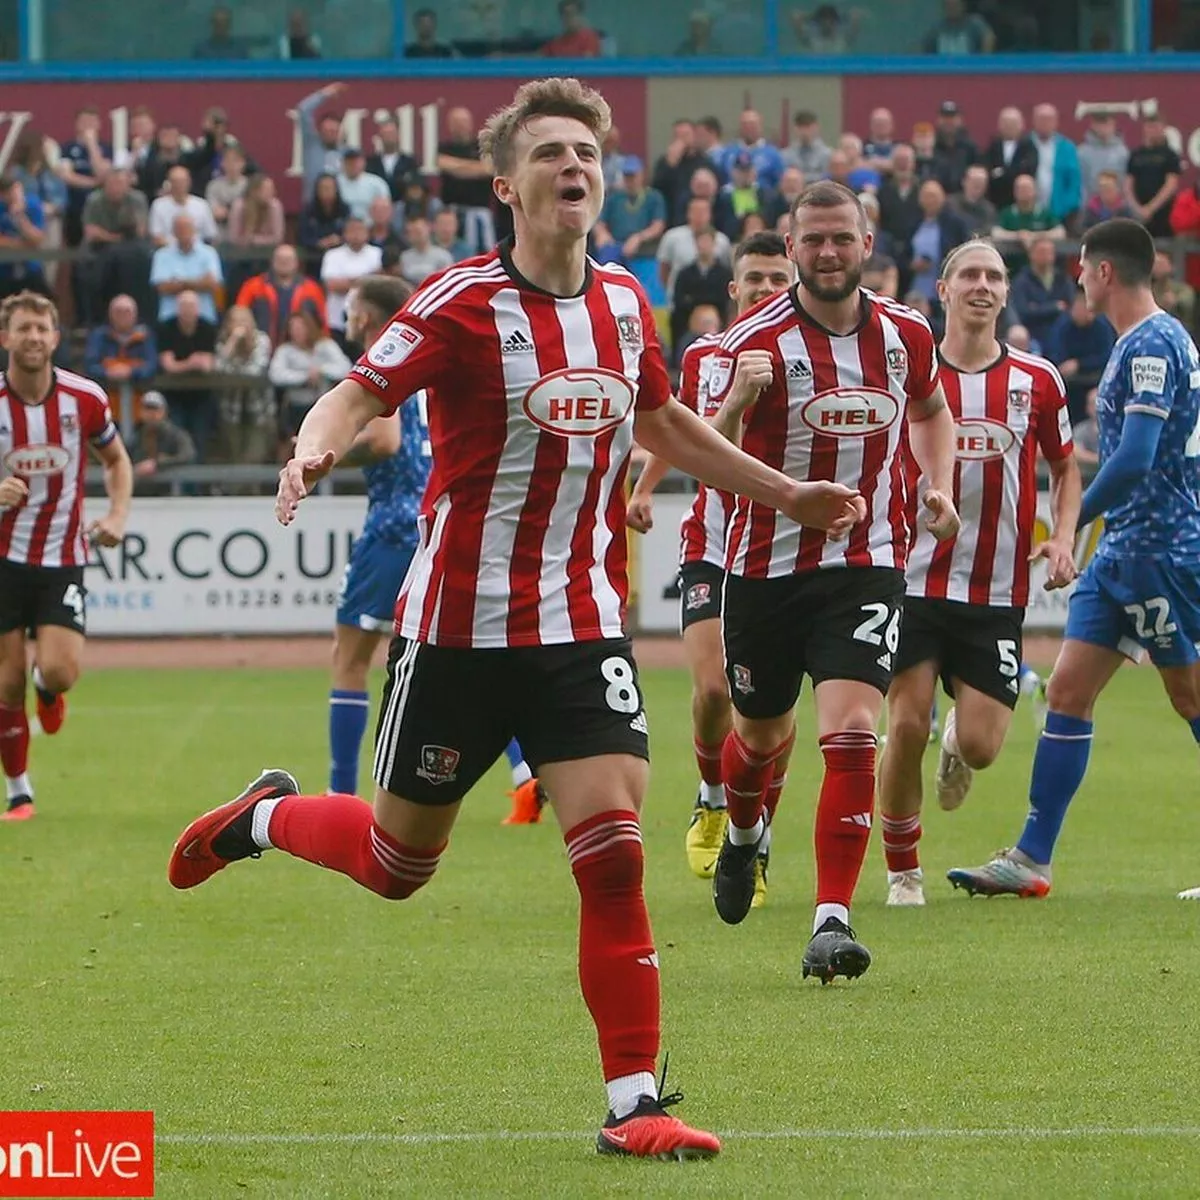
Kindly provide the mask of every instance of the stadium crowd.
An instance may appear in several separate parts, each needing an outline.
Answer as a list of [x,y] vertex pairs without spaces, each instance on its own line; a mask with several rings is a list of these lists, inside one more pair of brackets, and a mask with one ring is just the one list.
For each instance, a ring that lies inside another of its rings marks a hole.
[[[380,125],[371,146],[345,144],[337,101],[346,85],[334,82],[299,100],[303,171],[301,212],[285,213],[274,180],[257,167],[252,133],[233,129],[224,109],[212,107],[194,134],[143,106],[131,113],[129,154],[115,161],[96,108],[83,108],[56,155],[45,133],[24,129],[0,183],[0,296],[30,287],[56,297],[72,331],[61,347],[62,361],[102,382],[133,433],[132,447],[144,487],[159,467],[192,462],[270,463],[285,457],[302,416],[324,390],[347,373],[358,350],[346,336],[346,298],[356,279],[379,271],[419,282],[447,265],[487,249],[512,228],[507,211],[492,196],[490,164],[480,159],[475,115],[461,106],[447,109],[435,176],[422,176],[393,122]],[[599,261],[621,261],[648,285],[673,365],[694,338],[721,329],[728,318],[731,254],[749,233],[785,227],[791,204],[807,183],[824,177],[844,182],[862,196],[876,236],[864,283],[941,321],[935,283],[943,257],[973,234],[994,237],[1012,273],[1011,301],[1001,324],[1006,340],[1052,358],[1067,381],[1082,457],[1095,450],[1089,398],[1116,337],[1105,319],[1089,313],[1075,284],[1074,246],[1081,232],[1108,216],[1133,216],[1145,223],[1163,247],[1154,273],[1158,301],[1194,332],[1200,257],[1177,252],[1200,238],[1200,184],[1168,142],[1163,113],[1142,122],[1140,145],[1128,146],[1110,113],[1096,112],[1078,145],[1061,133],[1053,105],[1034,104],[1029,128],[1019,107],[1003,108],[993,130],[968,130],[953,99],[908,131],[898,130],[888,108],[875,108],[865,130],[824,131],[812,112],[796,112],[788,140],[770,141],[759,113],[748,108],[730,132],[714,117],[678,119],[668,144],[649,162],[623,151],[616,127],[603,145],[607,197],[591,248]]]

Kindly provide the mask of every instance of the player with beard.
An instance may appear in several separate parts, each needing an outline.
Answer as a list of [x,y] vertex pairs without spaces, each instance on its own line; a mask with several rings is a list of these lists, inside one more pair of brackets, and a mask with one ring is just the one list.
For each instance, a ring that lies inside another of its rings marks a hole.
[[[728,820],[721,765],[723,745],[732,726],[731,705],[725,676],[719,619],[723,592],[726,531],[734,497],[701,485],[694,503],[681,524],[680,615],[683,643],[692,677],[693,743],[701,780],[686,838],[689,866],[700,878],[711,879]],[[770,296],[790,288],[796,274],[782,236],[763,232],[744,239],[737,249],[729,292],[739,317]],[[708,403],[708,379],[712,358],[720,346],[720,333],[702,337],[686,349],[681,366],[680,401],[707,418],[714,414]],[[653,526],[652,493],[670,468],[664,459],[650,456],[630,497],[627,521],[631,527],[643,533]],[[758,852],[754,907],[765,902],[770,832]],[[780,755],[766,798],[767,813],[772,815],[785,782],[787,755]]]
[[874,802],[877,729],[898,643],[910,527],[905,438],[925,478],[921,498],[929,531],[940,540],[954,536],[960,523],[953,503],[954,425],[940,384],[934,339],[926,320],[911,309],[861,289],[862,268],[874,242],[858,197],[829,180],[808,186],[792,207],[789,246],[800,282],[736,321],[725,334],[708,376],[710,396],[722,404],[713,424],[748,452],[798,480],[835,480],[862,492],[868,518],[839,540],[798,524],[747,497],[738,497],[729,532],[723,622],[726,670],[735,712],[722,757],[730,821],[714,873],[714,902],[721,920],[742,922],[753,902],[756,857],[766,833],[765,798],[779,759],[791,749],[795,707],[805,674],[812,679],[824,773],[816,814],[816,911],[802,971],[828,982],[836,976],[858,977],[870,966],[870,955],[850,928],[850,906],[870,836]]
[[[1074,539],[1082,489],[1073,451],[1065,387],[1057,370],[1047,360],[1006,347],[996,337],[996,323],[1008,300],[1008,277],[1002,257],[990,242],[976,240],[959,245],[945,260],[937,287],[946,315],[946,332],[939,349],[942,384],[958,430],[954,500],[963,522],[957,537],[937,542],[927,530],[918,530],[907,564],[905,602],[893,680],[888,695],[888,738],[880,772],[880,812],[891,907],[924,905],[923,879],[918,857],[922,795],[921,769],[939,675],[955,705],[944,721],[936,788],[942,809],[957,809],[966,797],[975,771],[991,765],[1003,745],[1021,688],[1022,627],[1029,590],[1030,560],[1047,560],[1047,590],[1066,586],[1075,576]],[[1039,448],[1050,466],[1053,533],[1031,553],[1037,504],[1037,460]]]

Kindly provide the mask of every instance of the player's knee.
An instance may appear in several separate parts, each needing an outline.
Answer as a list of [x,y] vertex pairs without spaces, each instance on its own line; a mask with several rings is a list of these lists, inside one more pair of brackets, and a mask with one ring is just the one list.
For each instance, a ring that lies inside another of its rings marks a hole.
[[1176,713],[1186,721],[1191,722],[1200,716],[1200,689],[1191,678],[1168,684],[1167,688],[1169,699]]
[[693,687],[693,706],[696,717],[702,722],[709,723],[718,721],[726,717],[730,708],[728,689],[723,674],[699,677]]
[[957,725],[955,732],[960,757],[972,770],[979,770],[989,767],[997,757],[1003,741],[990,730],[975,730]]
[[1046,701],[1050,711],[1073,717],[1086,718],[1090,717],[1094,698],[1086,688],[1069,674],[1055,670],[1047,684]]
[[26,677],[23,670],[0,672],[0,704],[10,708],[16,708],[23,704],[27,689]]
[[76,683],[79,675],[79,667],[77,663],[67,662],[50,662],[45,664],[39,664],[42,680],[47,690],[56,693],[66,692]]
[[894,743],[907,749],[915,749],[918,754],[922,753],[928,741],[931,725],[930,713],[928,709],[921,710],[904,705],[889,713],[887,730],[889,746]]

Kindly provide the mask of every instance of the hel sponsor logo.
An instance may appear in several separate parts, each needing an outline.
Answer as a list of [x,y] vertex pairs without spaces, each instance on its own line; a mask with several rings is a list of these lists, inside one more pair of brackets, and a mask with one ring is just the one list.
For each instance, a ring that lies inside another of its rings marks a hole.
[[725,354],[714,354],[711,358],[711,363],[708,380],[708,391],[710,399],[716,401],[720,399],[728,388],[733,376],[734,364],[733,358]]
[[634,407],[634,390],[627,378],[605,368],[564,368],[544,376],[528,390],[523,401],[524,411],[533,423],[550,432],[562,436],[595,436],[622,424]]
[[711,594],[711,585],[705,581],[688,587],[685,598],[685,606],[687,610],[692,611],[702,608],[710,602]]
[[3,465],[12,474],[24,477],[59,475],[68,465],[71,459],[70,453],[63,446],[47,444],[28,444],[14,449],[4,456]]
[[1000,422],[983,418],[956,420],[957,459],[972,461],[984,461],[1003,457],[1015,442],[1015,435],[1008,427]]
[[1134,394],[1146,392],[1161,395],[1165,393],[1167,373],[1167,362],[1165,358],[1149,356],[1132,357],[1130,364],[1131,372],[1131,387]]
[[44,1197],[148,1197],[154,1194],[154,1117],[152,1112],[2,1112],[0,1116],[0,1196]]
[[394,321],[374,343],[367,354],[367,362],[378,368],[393,368],[401,364],[413,352],[423,339],[423,334],[403,322]]
[[421,763],[415,774],[435,785],[455,780],[457,768],[461,759],[460,751],[439,745],[426,744],[421,747]]
[[845,387],[822,393],[806,403],[801,410],[802,420],[814,431],[838,437],[861,437],[885,431],[895,423],[900,414],[898,403],[889,393],[879,389]]
[[637,317],[631,314],[621,314],[616,317],[616,322],[620,343],[630,349],[637,351],[643,349],[643,339],[641,323]]

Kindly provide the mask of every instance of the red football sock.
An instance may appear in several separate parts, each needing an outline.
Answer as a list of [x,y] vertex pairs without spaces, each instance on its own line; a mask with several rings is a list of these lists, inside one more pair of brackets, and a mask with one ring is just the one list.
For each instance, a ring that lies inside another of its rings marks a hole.
[[29,727],[24,705],[13,707],[0,704],[0,763],[6,776],[14,779],[25,773],[28,765]]
[[771,779],[768,783],[764,799],[764,806],[766,811],[768,822],[773,821],[787,777],[787,770],[795,739],[795,730],[781,746],[775,754]]
[[447,843],[434,848],[414,848],[395,840],[374,821],[372,807],[360,798],[342,794],[312,796],[289,796],[279,801],[270,817],[268,835],[272,845],[297,857],[341,873],[387,899],[405,899],[431,879]]
[[748,747],[736,730],[732,730],[725,740],[722,757],[726,802],[730,822],[741,829],[753,829],[762,812],[764,798],[773,770],[777,750],[761,754]]
[[850,906],[869,842],[874,801],[876,734],[865,730],[848,730],[824,736],[819,741],[825,761],[825,772],[819,797],[815,826],[817,881],[816,904],[830,903]]
[[654,1073],[660,1038],[660,982],[658,964],[643,892],[643,850],[638,818],[629,809],[602,812],[576,825],[565,834],[568,856],[580,895],[579,977],[584,998],[596,1026],[605,1081],[643,1072]]
[[723,783],[722,762],[723,743],[708,745],[694,737],[694,750],[701,778],[704,783],[713,786],[718,786]]
[[888,870],[892,872],[914,870],[919,867],[918,846],[922,833],[919,813],[906,817],[894,818],[881,814],[883,845]]

